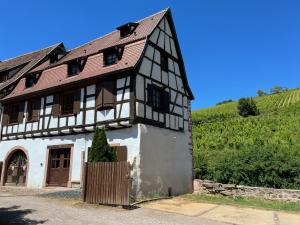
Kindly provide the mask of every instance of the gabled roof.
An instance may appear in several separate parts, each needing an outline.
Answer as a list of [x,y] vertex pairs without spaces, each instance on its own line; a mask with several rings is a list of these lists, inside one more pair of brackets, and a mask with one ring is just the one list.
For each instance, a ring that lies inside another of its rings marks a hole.
[[[138,25],[132,35],[122,38],[118,29],[110,33],[71,50],[62,58],[58,62],[51,64],[47,61],[41,61],[42,55],[33,59],[26,67],[30,65],[32,69],[26,71],[22,69],[21,73],[17,76],[15,76],[14,80],[19,79],[19,82],[12,92],[3,99],[4,101],[12,99],[28,98],[37,94],[47,92],[59,91],[62,85],[72,85],[72,89],[75,85],[80,85],[80,82],[87,81],[98,78],[100,76],[127,71],[135,68],[139,63],[145,47],[147,39],[158,25],[165,15],[171,18],[171,14],[169,9],[165,9],[153,15],[136,22]],[[114,47],[123,47],[124,50],[122,58],[118,63],[108,66],[103,66],[103,52],[107,49],[113,48]],[[78,75],[71,77],[67,77],[67,65],[71,60],[87,58],[88,59],[84,68]],[[36,72],[40,73],[38,81],[32,88],[25,88],[25,77],[21,77],[27,72]],[[179,58],[182,63],[183,75],[183,81],[191,99],[193,99],[193,95],[189,87],[186,76],[180,49],[179,50]],[[48,51],[42,52],[45,54],[51,52],[47,47]],[[175,32],[173,20],[171,25]],[[177,40],[176,44],[179,49],[179,47]]]
[[[2,100],[6,100],[25,95],[55,88],[59,86],[74,83],[102,75],[131,69],[136,66],[143,52],[146,43],[146,39],[153,31],[158,24],[168,11],[170,9],[165,9],[153,15],[136,22],[139,23],[133,34],[127,37],[121,38],[119,29],[71,50],[62,58],[57,63],[49,64],[49,62],[44,62],[30,71],[31,72],[41,72],[41,75],[36,85],[30,88],[25,89],[25,78],[22,78],[13,91]],[[99,64],[103,62],[103,60],[99,58],[103,57],[102,52],[108,49],[116,46],[120,46],[124,47],[124,50],[122,58],[118,63],[107,67]],[[91,63],[87,62],[82,72],[73,77],[66,77],[67,63],[75,59],[82,58],[88,58],[96,57],[98,60],[91,60]]]
[[22,69],[15,74],[12,78],[0,84],[0,90],[12,84],[18,80],[40,62],[49,54],[55,49],[61,45],[62,45],[62,43],[58,43],[58,44],[53,45],[43,49],[29,53],[9,59],[0,62],[0,71],[5,71],[17,67],[21,65],[25,65]]

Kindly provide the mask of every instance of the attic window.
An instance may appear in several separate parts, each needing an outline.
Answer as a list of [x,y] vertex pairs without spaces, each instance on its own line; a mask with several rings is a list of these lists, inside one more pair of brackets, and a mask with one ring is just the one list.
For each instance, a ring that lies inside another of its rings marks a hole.
[[122,57],[123,49],[121,48],[113,48],[115,49],[110,49],[105,52],[104,52],[103,56],[104,60],[104,66],[108,66],[118,63],[119,59],[120,61]]
[[50,64],[52,64],[58,61],[58,55],[57,54],[53,54],[49,56],[50,62]]
[[130,36],[134,31],[138,25],[138,23],[128,22],[130,23],[127,23],[117,28],[117,30],[121,31],[120,32],[120,37],[123,38]]
[[38,78],[38,74],[30,74],[26,76],[25,87],[28,88],[32,87],[33,86],[37,83]]
[[68,63],[68,76],[74,76],[78,74],[83,70],[86,60],[82,59],[78,59],[73,61],[72,61]]
[[8,81],[8,72],[6,71],[2,72],[0,72],[0,83],[5,82],[7,79]]

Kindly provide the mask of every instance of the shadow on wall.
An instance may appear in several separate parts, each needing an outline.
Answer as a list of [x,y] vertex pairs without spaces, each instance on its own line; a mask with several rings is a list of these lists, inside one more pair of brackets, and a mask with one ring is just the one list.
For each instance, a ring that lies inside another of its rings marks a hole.
[[40,221],[28,219],[29,218],[25,218],[25,216],[34,212],[36,210],[26,209],[18,209],[21,207],[16,205],[8,208],[0,208],[0,224],[7,225],[11,224],[18,225],[24,225],[31,224],[29,225],[41,224],[45,223],[47,220]]

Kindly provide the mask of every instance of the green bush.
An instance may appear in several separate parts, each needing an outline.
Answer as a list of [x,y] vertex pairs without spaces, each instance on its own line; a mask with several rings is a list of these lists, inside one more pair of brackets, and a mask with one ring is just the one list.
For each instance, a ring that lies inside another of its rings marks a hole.
[[226,183],[231,183],[244,185],[269,187],[278,188],[300,188],[300,159],[299,148],[285,148],[274,146],[268,146],[262,150],[257,146],[245,146],[239,150],[240,151],[228,149],[220,151],[212,151],[210,157],[214,159],[212,163],[208,167],[208,173],[201,178],[206,179],[212,179],[217,182]]
[[242,98],[238,101],[238,105],[237,107],[239,115],[244,116],[242,117],[254,116],[259,115],[259,111],[256,105],[256,104],[252,98]]
[[104,129],[102,129],[96,128],[95,131],[93,139],[91,148],[89,149],[88,156],[88,161],[91,162],[112,162],[117,161],[116,150],[115,148],[110,146],[107,142],[107,138]]

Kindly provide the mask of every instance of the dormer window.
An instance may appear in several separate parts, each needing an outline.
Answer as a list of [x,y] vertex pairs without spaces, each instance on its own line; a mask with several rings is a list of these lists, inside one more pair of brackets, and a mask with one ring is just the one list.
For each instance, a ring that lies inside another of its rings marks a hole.
[[117,28],[117,30],[121,31],[120,32],[120,37],[123,38],[130,36],[134,31],[138,25],[138,23],[128,22],[130,23],[127,23]]
[[7,79],[8,81],[8,72],[6,71],[2,72],[0,72],[0,83],[5,82]]
[[122,57],[123,49],[121,48],[113,48],[115,49],[110,49],[103,53],[104,62],[104,66],[108,66],[118,63],[118,62]]
[[29,74],[26,76],[25,87],[28,88],[33,87],[37,82],[38,78],[38,74]]
[[78,74],[83,70],[86,60],[84,59],[78,59],[73,61],[72,61],[68,63],[68,76],[74,76]]
[[56,63],[58,60],[58,55],[57,54],[53,54],[49,56],[50,64]]

